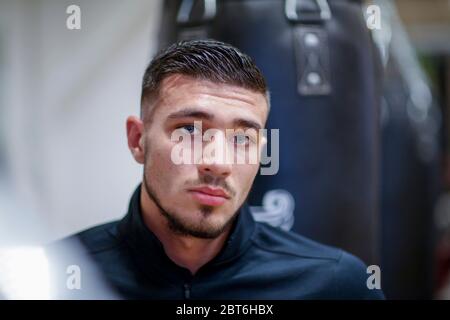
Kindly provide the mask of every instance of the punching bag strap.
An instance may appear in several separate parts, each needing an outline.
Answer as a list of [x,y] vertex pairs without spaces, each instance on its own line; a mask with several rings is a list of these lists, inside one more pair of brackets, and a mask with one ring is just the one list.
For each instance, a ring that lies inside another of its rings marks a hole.
[[307,23],[310,22],[320,22],[331,18],[331,12],[327,0],[285,0],[285,12],[286,16],[290,21]]
[[332,15],[327,0],[285,0],[285,13],[286,17],[294,26],[293,32],[295,56],[297,68],[297,90],[300,95],[309,96],[322,96],[331,94],[329,54],[328,38],[324,23],[327,20],[331,19]]
[[178,11],[176,19],[178,26],[182,27],[181,31],[178,36],[178,40],[189,40],[194,39],[207,38],[208,33],[207,24],[215,19],[217,12],[217,0],[182,0]]

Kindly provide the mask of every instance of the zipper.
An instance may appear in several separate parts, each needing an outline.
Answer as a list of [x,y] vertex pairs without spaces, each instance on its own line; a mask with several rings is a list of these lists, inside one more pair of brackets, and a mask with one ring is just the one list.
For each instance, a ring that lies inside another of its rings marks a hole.
[[184,298],[186,299],[190,299],[191,291],[191,287],[189,283],[185,283],[184,286]]

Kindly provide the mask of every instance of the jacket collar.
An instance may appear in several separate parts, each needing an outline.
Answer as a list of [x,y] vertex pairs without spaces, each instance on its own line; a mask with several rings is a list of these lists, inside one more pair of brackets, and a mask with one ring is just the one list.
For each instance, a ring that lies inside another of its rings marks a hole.
[[[131,249],[133,259],[144,273],[154,279],[155,276],[166,278],[171,282],[185,281],[192,278],[190,271],[174,263],[166,254],[162,244],[153,232],[143,222],[140,200],[141,185],[139,185],[133,194],[130,201],[128,213],[119,223],[119,234],[127,242]],[[255,228],[255,222],[246,203],[240,209],[234,222],[228,238],[220,252],[210,261],[199,270],[196,275],[209,269],[216,267],[234,259],[241,255],[248,247]]]

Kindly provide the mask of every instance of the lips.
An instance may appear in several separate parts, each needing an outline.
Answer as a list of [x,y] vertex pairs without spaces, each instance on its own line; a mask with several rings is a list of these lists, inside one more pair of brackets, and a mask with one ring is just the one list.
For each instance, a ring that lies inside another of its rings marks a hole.
[[198,188],[190,189],[189,192],[191,193],[195,200],[202,204],[212,206],[219,206],[226,202],[230,198],[228,194],[223,190],[219,188],[200,187]]

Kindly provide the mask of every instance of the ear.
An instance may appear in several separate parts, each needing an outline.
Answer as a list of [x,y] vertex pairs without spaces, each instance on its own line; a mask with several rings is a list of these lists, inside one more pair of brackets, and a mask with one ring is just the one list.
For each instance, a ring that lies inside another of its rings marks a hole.
[[138,163],[143,164],[144,162],[144,156],[145,154],[143,146],[143,142],[144,136],[143,137],[144,130],[144,126],[143,121],[139,118],[135,116],[128,116],[126,123],[128,146],[134,158]]

